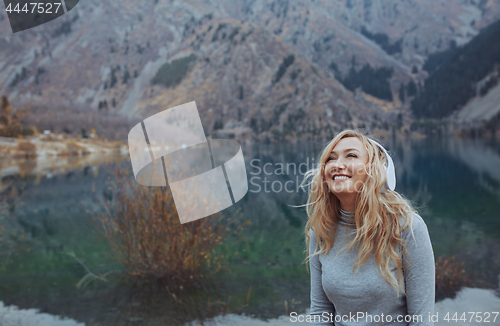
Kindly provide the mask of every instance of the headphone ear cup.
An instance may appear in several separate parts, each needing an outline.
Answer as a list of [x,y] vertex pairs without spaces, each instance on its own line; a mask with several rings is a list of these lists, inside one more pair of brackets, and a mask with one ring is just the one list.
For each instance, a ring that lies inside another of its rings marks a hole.
[[387,180],[386,184],[387,186],[390,190],[394,190],[396,186],[396,178],[394,164],[392,160],[392,159],[386,151],[386,155],[388,162],[388,166],[386,167],[387,175]]
[[377,142],[371,139],[369,140],[379,147],[384,153],[386,158],[387,163],[387,167],[385,164],[384,168],[387,174],[387,180],[384,186],[382,191],[384,191],[387,189],[394,190],[396,185],[396,178],[393,160],[387,152],[384,147]]

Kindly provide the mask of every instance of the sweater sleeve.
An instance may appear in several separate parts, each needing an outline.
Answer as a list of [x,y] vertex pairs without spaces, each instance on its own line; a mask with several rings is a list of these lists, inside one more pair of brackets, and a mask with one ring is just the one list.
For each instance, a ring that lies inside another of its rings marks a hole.
[[[319,258],[319,254],[309,258],[310,267],[311,285],[311,292],[310,296],[311,302],[310,309],[311,321],[310,325],[333,325],[331,315],[334,316],[335,310],[333,305],[328,298],[324,291],[322,283],[322,267]],[[317,239],[312,229],[310,232],[309,255],[315,253]]]
[[408,325],[433,325],[429,318],[434,314],[435,296],[435,264],[433,251],[427,227],[424,221],[418,214],[413,213],[413,234],[409,227],[406,231],[406,236],[407,250],[403,255],[403,264],[407,306],[407,314],[415,317]]

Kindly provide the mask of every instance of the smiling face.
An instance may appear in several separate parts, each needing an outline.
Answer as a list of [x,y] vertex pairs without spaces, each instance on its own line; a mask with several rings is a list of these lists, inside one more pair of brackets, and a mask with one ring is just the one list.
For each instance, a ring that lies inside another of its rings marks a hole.
[[356,137],[348,137],[340,140],[333,149],[329,157],[325,163],[324,180],[332,193],[338,197],[344,210],[350,211],[354,210],[354,200],[358,191],[361,189],[367,175],[365,169],[369,159],[367,151],[361,140]]

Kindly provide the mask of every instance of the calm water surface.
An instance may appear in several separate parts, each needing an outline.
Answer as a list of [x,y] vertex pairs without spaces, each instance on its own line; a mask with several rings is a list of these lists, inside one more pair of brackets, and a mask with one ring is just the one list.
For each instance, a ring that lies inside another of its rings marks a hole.
[[[173,325],[226,312],[240,312],[266,318],[306,309],[309,304],[309,276],[303,261],[305,248],[303,228],[306,220],[305,209],[290,207],[305,203],[306,195],[299,187],[305,171],[314,165],[324,143],[291,145],[263,144],[243,146],[249,183],[249,192],[239,203],[221,213],[228,217],[236,216],[251,221],[239,237],[228,238],[226,251],[231,259],[227,267],[209,279],[204,289],[186,290],[174,300],[159,289],[138,290],[120,282],[119,273],[109,275],[108,282],[94,281],[80,291],[74,286],[88,271],[66,252],[73,252],[96,274],[122,268],[111,261],[112,251],[89,221],[89,216],[102,213],[103,203],[113,199],[113,163],[42,176],[9,176],[2,179],[1,188],[6,206],[3,222],[24,247],[3,258],[0,268],[0,300],[26,308],[37,308],[49,313],[67,316],[90,325]],[[397,176],[397,191],[414,202],[419,213],[427,223],[436,257],[455,255],[466,263],[466,270],[472,274],[476,286],[497,287],[500,266],[500,144],[485,140],[424,139],[385,142],[394,160]],[[130,169],[129,163],[121,163],[122,167]],[[15,194],[7,199],[6,194]]]

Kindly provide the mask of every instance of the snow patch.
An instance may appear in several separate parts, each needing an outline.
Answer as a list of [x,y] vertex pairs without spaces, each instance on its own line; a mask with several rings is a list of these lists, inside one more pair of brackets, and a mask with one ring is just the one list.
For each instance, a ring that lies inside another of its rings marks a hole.
[[40,313],[38,309],[20,309],[15,306],[4,306],[4,302],[0,301],[0,325],[5,326],[85,326],[85,323],[81,323],[69,318],[63,318],[45,313]]

